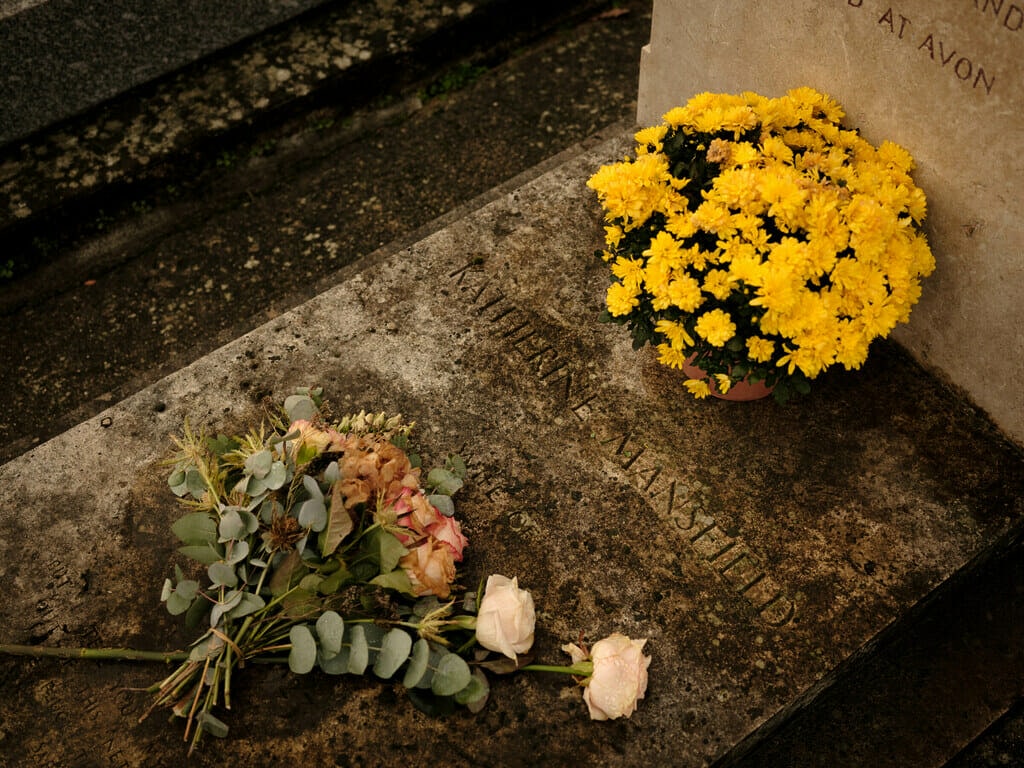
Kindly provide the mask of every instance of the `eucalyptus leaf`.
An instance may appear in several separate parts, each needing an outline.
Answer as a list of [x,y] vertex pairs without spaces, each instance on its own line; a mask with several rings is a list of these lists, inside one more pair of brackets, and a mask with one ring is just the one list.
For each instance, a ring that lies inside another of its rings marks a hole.
[[250,455],[246,460],[244,464],[244,472],[253,476],[259,479],[265,478],[270,471],[273,461],[273,454],[269,449],[264,449]]
[[223,616],[235,608],[241,603],[243,596],[243,592],[238,590],[232,590],[226,595],[224,600],[216,603],[211,610],[210,621],[210,625],[214,628],[218,626]]
[[432,494],[427,497],[427,501],[439,511],[443,515],[447,517],[453,517],[455,513],[455,508],[451,497],[443,494]]
[[292,395],[287,397],[284,402],[284,408],[291,422],[298,420],[311,420],[318,410],[316,405],[312,398],[307,395],[304,394],[300,395]]
[[349,634],[349,654],[347,671],[352,674],[362,675],[365,671],[368,665],[369,657],[369,648],[366,639],[364,626],[361,624],[356,624],[351,627]]
[[249,545],[247,541],[235,541],[231,548],[230,555],[226,556],[225,561],[232,565],[236,565],[246,559],[250,551]]
[[323,476],[324,480],[329,486],[333,485],[341,479],[340,469],[337,461],[331,461],[324,471]]
[[272,490],[278,490],[288,482],[289,478],[288,470],[284,463],[280,461],[276,461],[271,467],[271,469],[264,481],[267,489]]
[[186,481],[186,472],[182,469],[176,469],[168,478],[168,484],[175,495],[181,497],[188,493]]
[[407,688],[412,688],[422,682],[428,671],[428,663],[430,652],[429,643],[424,639],[420,637],[413,646],[410,661],[403,678],[402,685]]
[[308,627],[304,625],[296,625],[291,627],[289,634],[291,645],[288,659],[289,669],[296,674],[306,674],[312,670],[315,665],[317,656],[317,646],[316,641]]
[[209,544],[201,545],[190,545],[179,547],[178,551],[185,556],[198,562],[204,565],[208,565],[223,560],[224,554],[222,547]]
[[320,498],[312,498],[302,502],[298,507],[297,514],[299,523],[302,527],[311,529],[316,532],[322,531],[327,526],[327,510],[322,497]]
[[477,669],[472,672],[469,684],[461,690],[455,694],[455,700],[458,704],[466,706],[475,714],[481,710],[486,702],[490,689],[486,677],[481,670]]
[[197,716],[197,721],[206,732],[217,738],[224,738],[227,736],[229,729],[227,725],[207,711],[202,711]]
[[318,656],[318,664],[323,672],[332,675],[348,674],[349,653],[350,649],[348,645],[343,645],[339,652],[333,656],[329,656],[324,653],[322,647]]
[[454,475],[460,479],[464,479],[466,476],[468,471],[465,463],[461,457],[455,454],[451,454],[446,458],[445,465],[445,469],[449,471]]
[[337,654],[341,651],[345,628],[344,622],[341,616],[335,611],[325,611],[317,620],[315,625],[317,636],[320,642],[320,648],[324,657],[328,658]]
[[446,652],[440,659],[434,672],[434,676],[431,685],[431,689],[434,694],[441,696],[448,696],[456,694],[467,686],[470,682],[472,675],[470,668],[464,659],[456,654]]
[[426,483],[427,487],[431,488],[437,493],[451,496],[462,487],[463,481],[451,471],[441,468],[433,468],[428,474]]
[[307,474],[302,477],[303,487],[309,495],[311,499],[318,499],[323,500],[323,494],[315,478]]
[[207,487],[200,473],[195,469],[189,469],[186,473],[186,478],[185,482],[188,493],[198,500],[202,497],[207,490]]
[[209,565],[207,572],[211,582],[215,587],[224,586],[234,588],[238,583],[238,578],[234,566],[222,561],[218,561]]
[[192,545],[212,543],[217,541],[218,522],[207,512],[192,512],[180,518],[172,524],[171,530],[182,543]]
[[383,679],[389,679],[409,657],[412,646],[412,638],[405,630],[394,628],[383,637],[378,656],[373,667],[374,674]]
[[242,596],[238,605],[226,614],[229,619],[237,619],[254,613],[264,608],[266,604],[263,598],[257,595],[247,591],[242,591]]
[[218,526],[219,542],[225,542],[231,540],[244,538],[247,532],[245,524],[238,509],[230,508],[222,514]]

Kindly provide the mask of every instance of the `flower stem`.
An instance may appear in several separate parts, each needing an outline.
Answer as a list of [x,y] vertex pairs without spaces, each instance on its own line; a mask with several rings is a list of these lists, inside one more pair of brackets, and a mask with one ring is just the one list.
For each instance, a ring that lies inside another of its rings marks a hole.
[[547,672],[565,674],[581,677],[588,677],[592,675],[593,671],[593,662],[589,661],[583,661],[570,666],[559,666],[553,665],[531,664],[519,668],[524,671]]
[[85,659],[107,659],[137,661],[159,661],[166,662],[188,660],[189,652],[176,651],[172,652],[162,651],[144,651],[122,648],[75,648],[32,646],[12,644],[0,644],[0,654],[36,657],[47,657]]

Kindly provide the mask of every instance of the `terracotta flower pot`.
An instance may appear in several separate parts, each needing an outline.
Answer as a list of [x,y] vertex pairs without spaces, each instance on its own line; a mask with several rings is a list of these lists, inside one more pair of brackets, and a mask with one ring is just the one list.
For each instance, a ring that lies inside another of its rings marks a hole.
[[706,371],[699,367],[692,364],[693,355],[683,365],[682,370],[689,378],[698,379],[707,379],[711,395],[717,398],[730,401],[748,401],[761,399],[771,394],[773,388],[765,385],[763,381],[752,383],[748,382],[746,378],[733,384],[725,395],[719,391],[714,377],[709,377]]

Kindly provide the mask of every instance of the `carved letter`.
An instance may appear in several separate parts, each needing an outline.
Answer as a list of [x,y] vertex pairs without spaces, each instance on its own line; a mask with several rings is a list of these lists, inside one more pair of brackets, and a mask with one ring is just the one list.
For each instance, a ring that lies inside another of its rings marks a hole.
[[918,49],[926,48],[928,50],[930,58],[934,59],[934,42],[932,34],[928,34],[924,41],[918,46]]

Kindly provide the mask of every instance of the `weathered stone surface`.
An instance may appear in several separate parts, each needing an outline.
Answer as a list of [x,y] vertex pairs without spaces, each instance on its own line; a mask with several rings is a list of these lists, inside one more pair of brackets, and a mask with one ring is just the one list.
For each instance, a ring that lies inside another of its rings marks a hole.
[[14,140],[171,71],[322,4],[325,0],[244,0],[227,4],[154,0],[134,1],[48,0],[32,3],[6,2],[0,3],[0,114],[0,144]]
[[[158,604],[160,585],[176,560],[168,528],[179,513],[158,462],[184,418],[215,431],[234,431],[257,419],[264,396],[279,400],[295,385],[322,384],[337,410],[397,410],[418,423],[419,442],[428,460],[457,450],[473,469],[458,506],[471,542],[462,578],[467,585],[492,572],[517,575],[542,610],[536,648],[540,660],[559,662],[561,643],[618,632],[650,639],[651,681],[647,697],[631,720],[592,724],[571,682],[537,675],[498,679],[483,713],[429,721],[390,687],[354,678],[292,677],[280,669],[248,668],[236,688],[228,741],[207,741],[193,764],[389,765],[426,754],[445,765],[701,765],[721,756],[774,714],[827,679],[836,668],[951,574],[1020,523],[1024,485],[1021,456],[994,428],[890,345],[877,348],[863,372],[823,376],[810,397],[795,404],[698,402],[683,393],[678,375],[632,349],[624,329],[596,323],[607,281],[605,265],[591,254],[602,242],[598,205],[583,183],[600,164],[620,158],[630,144],[624,135],[583,154],[403,251],[383,254],[328,292],[0,468],[1,641],[160,648],[187,644],[190,636]],[[148,685],[162,675],[154,665],[2,659],[0,713],[5,765],[90,765],[178,764],[182,759],[181,729],[158,716],[137,725],[147,697],[124,688]]]
[[995,0],[909,0],[896,5],[878,0],[843,0],[776,3],[659,0],[655,3],[651,41],[642,54],[638,122],[656,124],[664,112],[698,92],[756,91],[772,97],[804,84],[834,96],[845,108],[849,122],[875,143],[888,139],[907,147],[919,164],[914,177],[929,197],[928,233],[938,264],[909,323],[894,335],[919,360],[963,389],[1018,443],[1024,442],[1024,404],[1017,388],[1024,375],[1024,273],[1020,258],[1024,245],[1018,202],[1021,198],[1024,92],[1020,87],[1024,73],[1024,12],[1020,4]]

